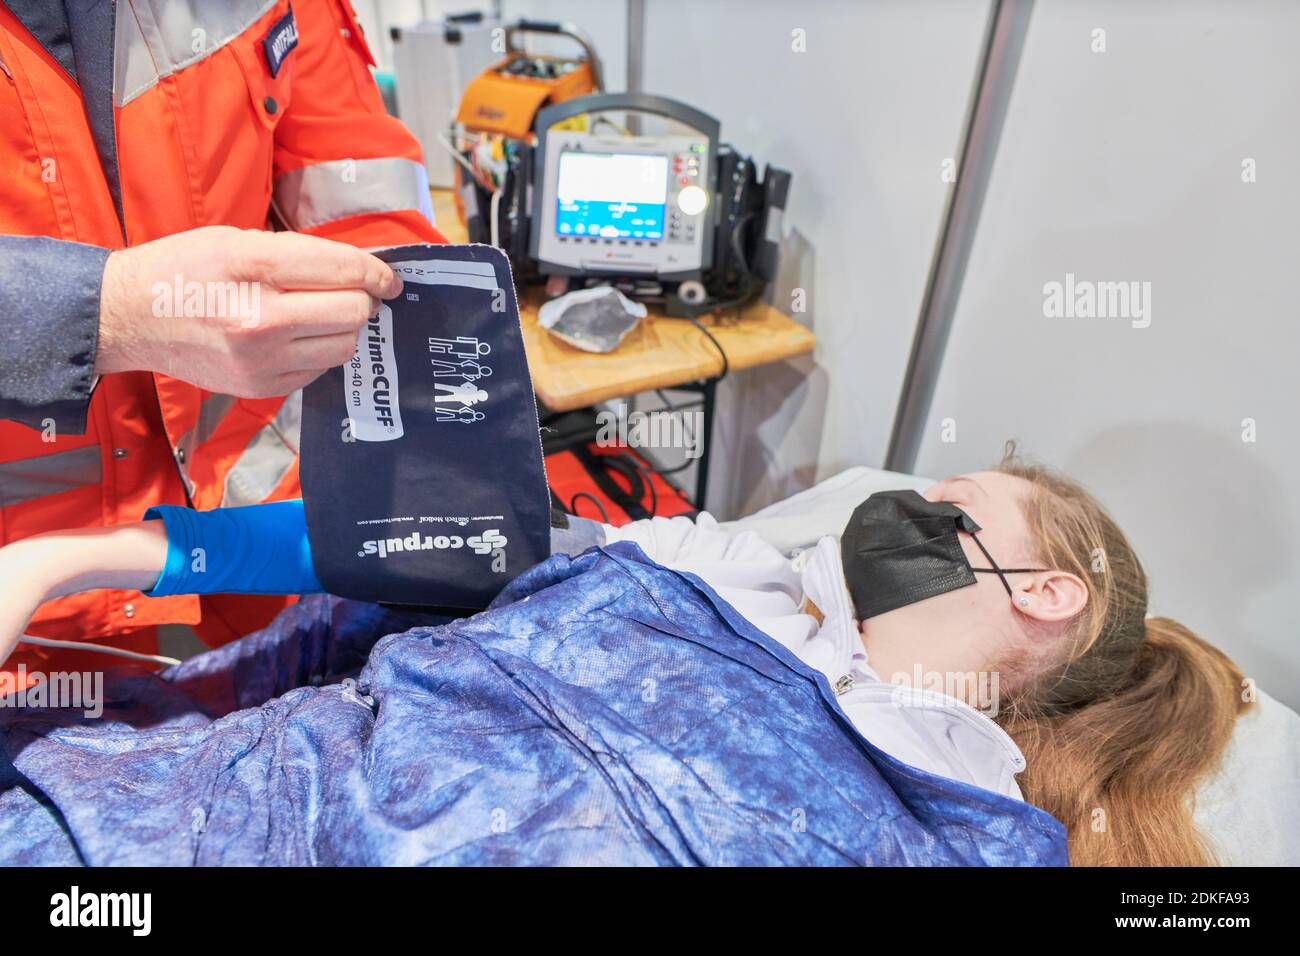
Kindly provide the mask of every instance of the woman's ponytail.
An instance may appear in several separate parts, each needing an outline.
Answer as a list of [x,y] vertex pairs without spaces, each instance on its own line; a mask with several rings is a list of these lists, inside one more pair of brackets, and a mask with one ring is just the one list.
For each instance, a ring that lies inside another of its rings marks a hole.
[[1047,810],[1067,825],[1073,865],[1203,866],[1214,861],[1192,823],[1194,788],[1219,764],[1240,711],[1245,708],[1242,674],[1228,657],[1175,621],[1150,617],[1129,681],[1117,692],[1059,715],[1013,721],[1007,728],[1025,753],[1028,768],[1019,778],[1027,800]]
[[1018,778],[1025,799],[1055,815],[1068,827],[1072,862],[1076,865],[1204,865],[1212,856],[1193,824],[1195,786],[1220,764],[1238,715],[1248,705],[1241,672],[1226,655],[1170,618],[1148,616],[1147,581],[1140,562],[1116,523],[1084,488],[1052,470],[1016,461],[1012,445],[999,469],[1027,480],[1035,488],[1024,509],[1043,566],[1068,570],[1088,583],[1088,605],[1073,625],[1062,652],[1032,673],[1020,675],[998,720],[1023,750],[1028,767]]

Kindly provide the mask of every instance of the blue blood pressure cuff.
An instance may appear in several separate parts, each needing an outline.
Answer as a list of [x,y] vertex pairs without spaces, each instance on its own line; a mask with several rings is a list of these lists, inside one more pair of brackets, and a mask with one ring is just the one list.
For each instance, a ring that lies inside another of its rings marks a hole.
[[391,604],[481,609],[516,575],[549,556],[549,494],[544,471],[538,419],[508,260],[500,250],[486,245],[411,245],[377,252],[404,280],[404,290],[359,332],[357,353],[349,363],[325,373],[304,389],[300,470],[312,564],[324,589],[340,596]]

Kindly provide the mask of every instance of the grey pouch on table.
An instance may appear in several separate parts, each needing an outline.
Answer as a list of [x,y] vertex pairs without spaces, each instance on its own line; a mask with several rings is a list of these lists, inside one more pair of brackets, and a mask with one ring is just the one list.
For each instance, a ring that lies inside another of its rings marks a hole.
[[645,306],[629,299],[614,287],[605,286],[571,292],[545,303],[539,311],[538,324],[569,344],[584,351],[602,353],[613,351],[647,313]]

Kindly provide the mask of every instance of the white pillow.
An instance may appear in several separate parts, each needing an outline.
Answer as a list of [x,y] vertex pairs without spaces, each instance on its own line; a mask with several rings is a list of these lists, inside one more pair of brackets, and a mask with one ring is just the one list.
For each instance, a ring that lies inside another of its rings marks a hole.
[[1254,705],[1239,718],[1219,769],[1200,786],[1196,792],[1194,818],[1197,827],[1211,844],[1218,862],[1226,865],[1293,866],[1300,864],[1300,829],[1295,820],[1295,808],[1300,795],[1300,715],[1261,691]]
[[856,506],[876,491],[907,489],[923,491],[936,482],[922,477],[857,466],[840,473],[786,499],[774,503],[747,517],[721,524],[722,529],[734,533],[751,530],[785,553],[812,546],[825,535],[839,536]]

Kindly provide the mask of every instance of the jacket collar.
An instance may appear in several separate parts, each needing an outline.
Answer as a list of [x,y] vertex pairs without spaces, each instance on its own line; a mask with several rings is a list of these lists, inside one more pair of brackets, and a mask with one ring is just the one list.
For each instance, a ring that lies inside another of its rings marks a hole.
[[126,241],[113,105],[114,55],[117,9],[116,0],[4,0],[6,6],[48,53],[80,87],[86,118],[123,231],[123,240]]
[[77,78],[72,37],[68,15],[62,2],[51,2],[47,0],[4,0],[4,4],[49,54],[68,74],[75,82]]

